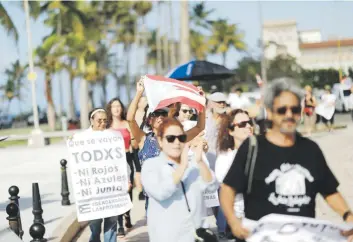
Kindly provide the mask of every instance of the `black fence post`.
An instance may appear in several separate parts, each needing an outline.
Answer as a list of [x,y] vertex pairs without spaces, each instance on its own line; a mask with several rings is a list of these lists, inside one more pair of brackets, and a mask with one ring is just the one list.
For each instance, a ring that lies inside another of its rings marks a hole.
[[66,164],[67,166],[67,161],[64,159],[63,158],[60,162],[61,166],[61,192],[62,200],[61,202],[63,206],[67,206],[70,205],[69,194],[70,194],[68,184],[67,171]]
[[19,192],[19,188],[16,186],[11,186],[8,190],[10,196],[9,198],[11,202],[11,203],[15,203],[17,205],[18,211],[17,217],[18,223],[19,233],[19,237],[22,239],[24,232],[22,228],[22,224],[21,220],[20,211],[19,201],[20,197],[18,196]]
[[40,223],[44,224],[44,221],[42,217],[43,212],[42,208],[41,203],[40,193],[38,183],[32,183],[32,194],[33,208],[32,212],[34,216],[34,218],[33,222],[36,223]]
[[9,226],[12,231],[18,236],[20,236],[20,233],[18,221],[18,215],[19,209],[17,205],[17,204],[11,202],[11,203],[8,204],[6,208],[6,211],[9,216],[8,215],[7,219],[9,222]]
[[33,239],[31,242],[45,242],[48,240],[44,238],[45,230],[45,226],[41,223],[36,223],[36,222],[30,227],[29,232],[29,233]]

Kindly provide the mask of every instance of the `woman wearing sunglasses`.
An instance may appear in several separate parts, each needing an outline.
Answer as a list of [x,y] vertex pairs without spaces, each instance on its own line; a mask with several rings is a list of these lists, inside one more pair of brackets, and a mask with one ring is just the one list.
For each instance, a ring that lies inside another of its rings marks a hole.
[[[218,136],[218,147],[220,152],[218,154],[215,166],[215,171],[216,177],[219,183],[222,183],[224,178],[228,171],[233,161],[237,151],[243,141],[253,134],[253,125],[248,113],[248,112],[241,109],[234,110],[221,121],[220,128]],[[228,232],[226,220],[223,213],[221,209],[217,213],[218,218],[217,221],[225,221],[221,224],[218,223],[219,237],[223,237],[231,236],[230,230]],[[240,218],[244,217],[244,205],[243,198],[242,194],[238,194],[235,199],[235,204],[236,216]]]
[[150,199],[148,211],[148,228],[150,241],[157,242],[194,242],[196,230],[201,227],[201,216],[197,209],[202,205],[203,193],[206,189],[212,191],[217,190],[217,182],[211,171],[202,159],[203,145],[202,139],[197,145],[197,149],[194,149],[194,159],[190,160],[188,156],[190,145],[186,143],[188,139],[183,127],[179,121],[173,118],[165,118],[159,128],[157,134],[158,143],[161,149],[161,154],[157,157],[146,160],[142,168],[142,172],[141,177],[143,186]]
[[194,114],[192,108],[189,106],[185,104],[181,104],[180,109],[178,113],[177,119],[182,123],[191,119],[192,115]]

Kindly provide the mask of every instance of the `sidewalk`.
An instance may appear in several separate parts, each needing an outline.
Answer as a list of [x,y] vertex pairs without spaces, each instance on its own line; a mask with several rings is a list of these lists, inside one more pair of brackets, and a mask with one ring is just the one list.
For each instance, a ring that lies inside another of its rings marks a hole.
[[[0,149],[1,157],[0,161],[1,165],[0,174],[1,179],[0,186],[0,231],[8,227],[6,207],[9,202],[8,188],[13,185],[19,186],[20,192],[20,200],[19,200],[23,231],[24,231],[23,241],[29,241],[32,239],[29,233],[29,227],[33,224],[32,203],[32,183],[38,182],[41,196],[44,223],[46,230],[45,237],[51,241],[55,241],[56,238],[52,237],[53,233],[62,222],[66,218],[75,211],[74,199],[72,194],[70,194],[70,200],[73,205],[69,206],[61,206],[61,172],[60,159],[68,159],[68,153],[65,144],[61,143],[40,148],[15,147]],[[72,193],[70,178],[68,173],[69,183],[69,189]]]

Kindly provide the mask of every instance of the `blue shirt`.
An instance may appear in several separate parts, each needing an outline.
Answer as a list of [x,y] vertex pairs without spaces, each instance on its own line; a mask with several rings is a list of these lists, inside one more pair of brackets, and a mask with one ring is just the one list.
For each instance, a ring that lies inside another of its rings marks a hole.
[[200,175],[197,163],[194,161],[190,161],[182,179],[186,191],[186,195],[191,211],[189,213],[181,184],[174,184],[172,174],[179,165],[173,161],[169,160],[165,154],[161,153],[160,155],[154,158],[146,160],[142,168],[141,179],[145,190],[149,197],[149,206],[147,212],[149,239],[153,242],[195,242],[194,231],[201,226],[202,214],[200,211],[202,205],[203,193],[206,189],[211,192],[216,191],[219,186],[212,171],[212,182],[205,182]]

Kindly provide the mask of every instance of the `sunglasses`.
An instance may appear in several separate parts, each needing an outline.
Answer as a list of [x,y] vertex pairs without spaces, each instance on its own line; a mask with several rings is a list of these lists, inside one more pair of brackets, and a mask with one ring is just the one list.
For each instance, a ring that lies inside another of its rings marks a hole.
[[173,143],[175,140],[176,139],[180,140],[179,141],[179,142],[184,143],[186,142],[187,136],[188,135],[184,134],[182,135],[177,136],[173,135],[166,135],[165,137],[168,142],[169,143]]
[[151,114],[151,117],[167,117],[168,115],[168,113],[166,112],[155,112]]
[[226,102],[224,101],[215,102],[218,104],[222,104],[226,105]]
[[184,110],[180,110],[185,114],[187,113],[191,114],[194,112],[190,109],[191,110],[186,109],[182,109]]
[[247,126],[248,123],[250,126],[253,126],[253,124],[252,120],[246,120],[248,121],[244,121],[237,123],[234,124],[234,123],[228,128],[231,129],[233,131],[235,127],[244,128]]
[[281,115],[285,115],[289,109],[290,111],[291,109],[292,114],[297,115],[301,113],[301,107],[299,106],[290,106],[292,107],[282,106],[284,107],[280,107],[276,109],[276,113]]

